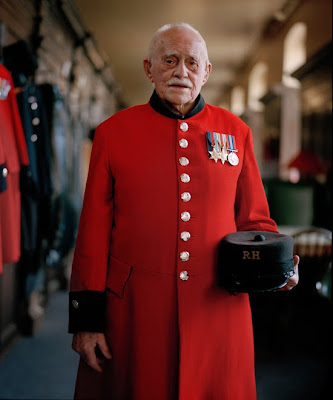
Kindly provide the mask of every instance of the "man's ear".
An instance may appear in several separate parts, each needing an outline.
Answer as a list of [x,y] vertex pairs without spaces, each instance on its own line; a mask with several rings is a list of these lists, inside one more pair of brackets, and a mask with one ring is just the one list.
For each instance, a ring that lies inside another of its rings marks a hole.
[[206,83],[210,75],[212,68],[212,64],[210,63],[208,63],[205,70],[205,73],[203,81],[203,86]]
[[153,82],[153,79],[151,71],[151,61],[148,59],[144,59],[143,64],[144,70],[146,74],[146,75],[151,82]]

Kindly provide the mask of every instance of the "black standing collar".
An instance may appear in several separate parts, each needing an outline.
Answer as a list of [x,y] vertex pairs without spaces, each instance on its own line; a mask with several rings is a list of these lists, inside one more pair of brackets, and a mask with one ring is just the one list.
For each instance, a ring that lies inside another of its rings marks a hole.
[[175,113],[171,110],[165,105],[157,94],[155,90],[154,91],[149,102],[152,108],[159,113],[167,117],[175,119],[187,119],[195,115],[201,111],[204,107],[205,106],[205,102],[201,94],[199,94],[196,100],[194,108],[188,113],[183,116],[176,113]]

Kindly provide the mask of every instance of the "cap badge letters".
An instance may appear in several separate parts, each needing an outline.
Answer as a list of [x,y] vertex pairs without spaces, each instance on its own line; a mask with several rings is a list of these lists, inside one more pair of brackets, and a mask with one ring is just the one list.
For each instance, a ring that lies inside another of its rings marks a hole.
[[209,154],[209,158],[217,162],[219,159],[223,165],[227,160],[231,166],[235,166],[239,164],[239,159],[236,153],[237,152],[235,138],[233,135],[223,134],[215,132],[211,132],[207,131],[206,133],[208,154]]

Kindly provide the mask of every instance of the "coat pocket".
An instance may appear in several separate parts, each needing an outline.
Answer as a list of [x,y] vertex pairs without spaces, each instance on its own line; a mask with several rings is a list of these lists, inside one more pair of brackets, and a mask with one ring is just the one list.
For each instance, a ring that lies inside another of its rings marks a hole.
[[111,256],[110,259],[110,263],[107,277],[106,288],[120,298],[124,297],[125,288],[128,281],[130,277],[132,268],[131,266]]

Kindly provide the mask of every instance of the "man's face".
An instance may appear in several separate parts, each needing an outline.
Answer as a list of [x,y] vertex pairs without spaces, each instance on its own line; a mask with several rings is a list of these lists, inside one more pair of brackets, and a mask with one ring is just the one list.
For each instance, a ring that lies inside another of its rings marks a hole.
[[211,66],[208,62],[205,45],[195,32],[185,27],[176,27],[160,34],[157,44],[150,60],[144,60],[144,65],[145,71],[148,77],[155,85],[156,92],[162,100],[167,102],[177,111],[184,115],[192,109],[195,101],[202,87],[207,80],[211,70]]

